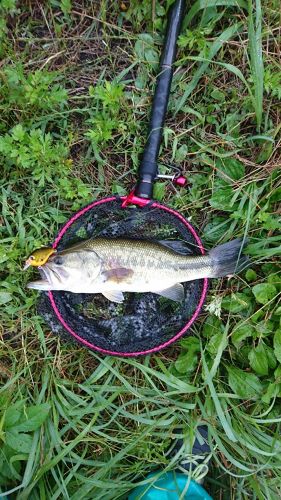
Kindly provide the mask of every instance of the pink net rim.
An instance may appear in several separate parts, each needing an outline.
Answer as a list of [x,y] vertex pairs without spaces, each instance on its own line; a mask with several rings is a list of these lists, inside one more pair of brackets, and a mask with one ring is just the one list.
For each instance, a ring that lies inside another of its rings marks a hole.
[[[190,320],[186,323],[184,327],[174,335],[171,339],[160,345],[144,351],[128,352],[116,352],[101,348],[84,339],[70,327],[59,311],[57,307],[53,293],[50,291],[48,294],[52,307],[56,316],[64,328],[77,340],[86,347],[103,354],[125,357],[131,357],[151,354],[159,351],[167,347],[182,337],[195,321],[199,314],[204,303],[206,297],[208,286],[208,280],[206,277],[204,280],[201,296],[196,309]],[[104,198],[104,199],[93,202],[74,214],[62,228],[58,234],[53,244],[53,248],[56,248],[64,234],[73,223],[81,216],[93,208],[98,205],[116,200],[115,196]],[[157,202],[153,202],[150,208],[158,208],[170,213],[179,218],[183,224],[187,227],[194,237],[202,254],[205,253],[201,240],[192,226],[180,213],[173,209],[165,206]],[[122,202],[127,197],[121,197]]]

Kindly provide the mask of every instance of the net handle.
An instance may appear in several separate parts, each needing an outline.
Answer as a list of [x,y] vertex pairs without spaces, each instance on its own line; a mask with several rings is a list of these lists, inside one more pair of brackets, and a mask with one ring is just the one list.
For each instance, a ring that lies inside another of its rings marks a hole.
[[183,18],[185,0],[176,0],[170,9],[168,23],[161,60],[159,73],[157,79],[148,132],[148,137],[140,165],[139,170],[139,179],[135,191],[136,196],[148,199],[152,198],[153,187],[153,183],[157,175],[157,161],[163,133],[163,128],[169,97],[173,73],[173,64],[175,60],[177,40]]

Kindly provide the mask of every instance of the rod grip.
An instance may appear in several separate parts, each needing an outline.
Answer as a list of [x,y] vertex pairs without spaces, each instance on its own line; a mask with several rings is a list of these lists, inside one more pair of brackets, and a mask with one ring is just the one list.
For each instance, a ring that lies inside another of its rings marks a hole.
[[158,156],[163,133],[163,127],[167,109],[173,73],[173,64],[175,60],[177,39],[180,30],[183,17],[185,0],[176,0],[170,9],[168,22],[164,45],[161,58],[160,69],[157,79],[148,131],[148,137],[145,146],[139,169],[139,177],[135,192],[137,196],[148,198],[152,198],[153,187],[153,183],[157,175],[158,168],[157,163]]

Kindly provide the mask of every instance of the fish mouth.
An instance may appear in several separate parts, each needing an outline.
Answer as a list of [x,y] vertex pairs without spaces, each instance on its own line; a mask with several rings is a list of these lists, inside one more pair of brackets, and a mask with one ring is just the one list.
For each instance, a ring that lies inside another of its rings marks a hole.
[[41,276],[44,280],[47,280],[50,285],[55,281],[56,280],[60,283],[62,283],[62,280],[63,274],[61,269],[59,273],[55,268],[54,268],[50,266],[47,264],[46,264],[43,266],[38,267],[39,272]]
[[40,280],[30,282],[27,284],[27,288],[32,289],[39,290],[43,290],[47,291],[51,289],[50,276],[48,272],[40,266],[39,265],[38,270],[42,279]]
[[60,275],[55,269],[51,268],[45,264],[44,266],[38,266],[38,270],[42,279],[40,280],[31,282],[27,284],[27,287],[32,289],[43,290],[48,290],[57,289],[58,285],[62,283],[62,280]]
[[40,267],[38,267],[39,272],[42,279],[42,281],[46,281],[47,283],[51,284],[50,276],[50,272],[49,271],[46,267],[44,269],[41,265]]

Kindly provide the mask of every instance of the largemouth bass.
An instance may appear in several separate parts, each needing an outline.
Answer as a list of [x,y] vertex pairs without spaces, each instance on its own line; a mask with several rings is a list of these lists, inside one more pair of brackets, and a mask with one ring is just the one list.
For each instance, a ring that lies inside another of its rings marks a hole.
[[240,256],[242,248],[242,239],[237,239],[221,245],[209,251],[206,255],[194,256],[183,255],[165,244],[141,240],[96,238],[84,241],[62,251],[54,253],[50,251],[47,257],[47,249],[43,249],[44,259],[39,260],[40,249],[27,260],[26,268],[30,265],[36,265],[36,257],[39,263],[48,260],[42,265],[37,264],[42,280],[29,283],[27,287],[39,290],[62,290],[77,293],[101,293],[111,301],[120,302],[124,300],[123,292],[153,292],[176,301],[181,301],[184,297],[184,290],[181,283],[202,278],[214,278],[232,275],[241,269],[245,264],[247,257]]

